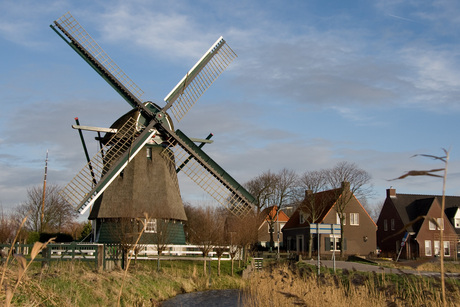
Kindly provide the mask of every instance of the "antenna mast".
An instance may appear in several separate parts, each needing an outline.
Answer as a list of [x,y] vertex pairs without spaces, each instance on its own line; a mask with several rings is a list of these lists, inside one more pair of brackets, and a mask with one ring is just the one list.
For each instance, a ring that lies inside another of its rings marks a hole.
[[41,211],[40,228],[43,233],[44,228],[43,227],[44,216],[45,204],[46,187],[47,173],[48,155],[48,149],[46,153],[45,167],[44,178],[43,189],[42,202]]

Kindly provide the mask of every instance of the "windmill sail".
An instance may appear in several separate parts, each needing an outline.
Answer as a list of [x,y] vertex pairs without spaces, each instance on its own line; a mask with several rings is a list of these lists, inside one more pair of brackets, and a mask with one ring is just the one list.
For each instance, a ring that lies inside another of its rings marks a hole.
[[54,23],[64,36],[53,26],[51,26],[61,38],[62,38],[110,84],[132,107],[144,109],[145,108],[141,101],[141,97],[143,92],[118,66],[74,18],[70,13],[67,13],[54,22]]
[[194,66],[173,89],[164,99],[167,103],[163,110],[164,112],[170,108],[176,120],[179,122],[193,105],[233,60],[237,56],[234,52],[228,45],[224,39],[220,37]]
[[243,215],[251,209],[251,204],[254,200],[253,196],[240,185],[187,137],[178,130],[175,134],[169,123],[169,118],[165,111],[170,109],[177,121],[181,120],[186,113],[232,61],[237,56],[222,37],[218,39],[197,63],[165,98],[166,106],[161,110],[152,103],[141,103],[142,92],[139,88],[112,60],[70,14],[67,13],[54,22],[53,30],[114,88],[132,107],[140,111],[143,117],[142,122],[128,122],[118,130],[111,140],[63,190],[62,194],[80,213],[84,213],[104,191],[149,140],[156,135],[162,141],[165,148],[163,155],[181,167],[178,167],[220,203],[237,215]]
[[149,141],[156,131],[150,126],[146,128],[141,132],[137,131],[136,126],[136,121],[131,117],[112,137],[109,141],[73,179],[60,193],[78,211],[82,214],[88,209],[114,179],[136,155],[143,146]]
[[202,188],[220,204],[227,208],[234,214],[238,216],[245,216],[252,208],[252,204],[255,199],[251,194],[214,161],[181,131],[177,129],[176,133],[171,135],[169,147],[163,149],[163,156],[169,159],[182,167],[181,170],[185,174]]

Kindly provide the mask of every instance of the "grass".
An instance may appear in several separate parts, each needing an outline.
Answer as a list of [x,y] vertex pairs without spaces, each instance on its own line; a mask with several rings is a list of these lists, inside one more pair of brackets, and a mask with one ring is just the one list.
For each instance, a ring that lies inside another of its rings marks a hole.
[[[217,289],[244,289],[244,306],[323,306],[327,305],[342,306],[441,306],[441,284],[439,279],[400,274],[380,274],[341,270],[337,270],[337,274],[333,274],[331,270],[322,268],[320,279],[316,275],[316,267],[303,263],[294,264],[271,262],[266,262],[267,268],[263,271],[253,273],[249,280],[241,280],[241,269],[235,269],[235,277],[231,276],[231,262],[221,261],[221,276],[217,276],[217,261],[213,261],[211,278],[203,274],[203,263],[199,261],[161,261],[161,270],[157,271],[156,261],[138,261],[130,265],[128,272],[120,270],[98,273],[86,263],[76,262],[66,262],[52,263],[48,268],[42,268],[40,263],[32,263],[18,285],[12,304],[16,306],[115,306],[120,289],[123,284],[123,290],[120,302],[120,306],[156,306],[162,301],[181,293]],[[460,281],[448,279],[446,283],[447,305],[454,306],[460,299]],[[5,281],[9,284],[14,284],[17,280],[17,263],[11,262],[5,273]],[[6,302],[6,295],[4,291],[0,293],[0,302]],[[425,269],[438,270],[435,263]],[[452,266],[451,270],[456,270],[454,263],[446,263]]]
[[[211,284],[208,276],[203,276],[202,261],[169,261],[163,260],[161,272],[157,272],[156,261],[138,261],[132,264],[124,281],[125,272],[121,270],[97,273],[86,264],[78,262],[68,262],[54,263],[46,269],[42,270],[40,264],[34,263],[29,269],[28,275],[24,276],[13,298],[12,305],[20,306],[115,306],[120,289],[123,283],[123,291],[120,302],[120,306],[156,306],[159,302],[175,296],[180,293],[217,289],[243,288],[245,284],[240,275],[230,276],[230,262],[221,262],[221,276],[217,276],[217,263],[212,263]],[[7,271],[6,278],[11,281],[15,280],[15,268],[13,267]],[[0,301],[5,301],[5,295],[2,291],[0,295]]]
[[[299,263],[295,265],[275,265],[264,271],[253,275],[249,281],[248,286],[245,290],[244,301],[244,306],[292,306],[296,305],[307,306],[429,306],[443,306],[441,299],[441,283],[439,279],[418,277],[413,275],[364,273],[344,270],[334,274],[329,270],[324,270],[318,279],[316,272],[316,267],[305,264]],[[460,300],[460,285],[458,280],[449,280],[446,284],[447,292],[447,306],[455,306]]]

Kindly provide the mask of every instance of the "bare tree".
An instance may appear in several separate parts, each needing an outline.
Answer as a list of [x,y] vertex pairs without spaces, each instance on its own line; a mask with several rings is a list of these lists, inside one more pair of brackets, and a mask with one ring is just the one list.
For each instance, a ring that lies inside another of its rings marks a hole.
[[250,213],[245,216],[238,219],[234,219],[232,229],[234,230],[233,237],[234,243],[240,251],[243,251],[244,261],[245,262],[247,261],[248,255],[252,245],[253,247],[257,242],[257,231],[258,227],[257,222],[259,221],[259,217],[254,213]]
[[169,221],[168,220],[164,220],[156,219],[155,222],[156,230],[155,228],[156,233],[154,237],[154,242],[156,246],[158,255],[157,258],[157,270],[160,271],[160,260],[161,254],[165,251],[170,240],[170,236],[171,226]]
[[297,174],[293,171],[285,168],[276,173],[270,171],[266,172],[250,181],[245,185],[248,189],[250,193],[256,197],[257,216],[261,214],[261,209],[275,206],[275,212],[266,216],[258,218],[265,219],[269,225],[270,241],[270,247],[274,247],[274,231],[278,216],[278,212],[285,206],[294,202],[296,202],[298,178]]
[[1,208],[0,215],[0,243],[5,243],[10,242],[13,238],[15,227],[14,229],[14,224],[10,216],[4,213],[3,208]]
[[45,206],[43,224],[41,224],[41,214],[43,191],[43,187],[33,187],[28,189],[27,194],[27,200],[16,208],[16,219],[21,221],[24,217],[28,216],[25,228],[30,231],[41,232],[41,231],[52,232],[61,232],[67,224],[72,222],[78,215],[74,208],[62,198],[58,192],[61,188],[56,185],[47,185],[46,190]]
[[193,207],[189,205],[184,205],[188,220],[185,227],[188,238],[190,242],[199,246],[204,258],[204,264],[203,268],[206,275],[206,259],[213,248],[218,243],[221,231],[223,231],[222,223],[219,221],[216,209],[208,206],[208,207],[201,208]]
[[[299,205],[301,214],[305,214],[306,220],[310,223],[316,223],[321,216],[328,210],[328,203],[332,200],[326,196],[330,194],[320,193],[320,192],[325,190],[327,186],[327,179],[326,181],[325,171],[309,171],[301,175],[299,180],[299,184],[305,192],[305,198]],[[311,258],[313,245],[313,235],[310,231],[308,257]]]
[[344,231],[343,227],[345,223],[345,217],[346,219],[345,211],[352,198],[355,197],[359,199],[363,199],[369,196],[372,192],[372,186],[370,185],[371,175],[366,171],[358,167],[356,163],[345,162],[340,162],[332,168],[325,171],[327,181],[331,189],[335,189],[337,192],[335,196],[337,200],[334,207],[337,212],[340,221],[341,229],[341,235],[339,239],[339,242],[341,249],[340,255],[343,256],[344,252],[343,245],[344,235]]
[[244,184],[248,190],[256,199],[254,205],[256,209],[257,216],[259,216],[262,210],[267,207],[271,206],[271,202],[274,195],[274,191],[275,179],[276,175],[269,170],[265,172]]

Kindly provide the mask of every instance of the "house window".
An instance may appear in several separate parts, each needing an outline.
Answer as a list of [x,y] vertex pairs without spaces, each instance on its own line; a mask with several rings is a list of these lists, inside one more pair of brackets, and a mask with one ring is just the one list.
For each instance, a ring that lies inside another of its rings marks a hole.
[[425,240],[425,256],[432,256],[431,243],[431,241],[429,240]]
[[449,241],[445,241],[443,242],[444,246],[444,256],[448,256],[449,258],[450,254],[450,243]]
[[388,223],[387,219],[384,219],[384,231],[388,231]]
[[391,219],[390,222],[391,230],[395,230],[395,219]]
[[303,213],[300,212],[299,217],[299,223],[301,224],[305,223],[305,219]]
[[299,252],[303,252],[304,250],[304,236],[302,235],[297,235],[296,238],[296,247],[297,247],[296,251]]
[[329,250],[332,251],[340,251],[340,236],[330,236],[329,238],[330,246]]
[[431,220],[429,220],[429,230],[436,230],[436,224]]
[[435,256],[439,256],[440,254],[440,241],[434,241],[434,254]]
[[145,230],[143,230],[147,233],[156,233],[157,231],[157,220],[155,219],[147,219],[149,220],[144,220]]
[[350,213],[350,225],[359,225],[359,213]]
[[[340,218],[340,214],[338,213],[336,213],[336,224],[341,224]],[[346,215],[344,212],[343,216],[344,220],[343,218],[343,225],[346,225]]]
[[455,228],[460,228],[460,218],[455,218]]
[[[437,220],[438,226],[439,224],[442,228],[443,230],[444,228],[443,218],[437,218]],[[439,229],[441,228],[437,227],[437,230],[441,230]]]

